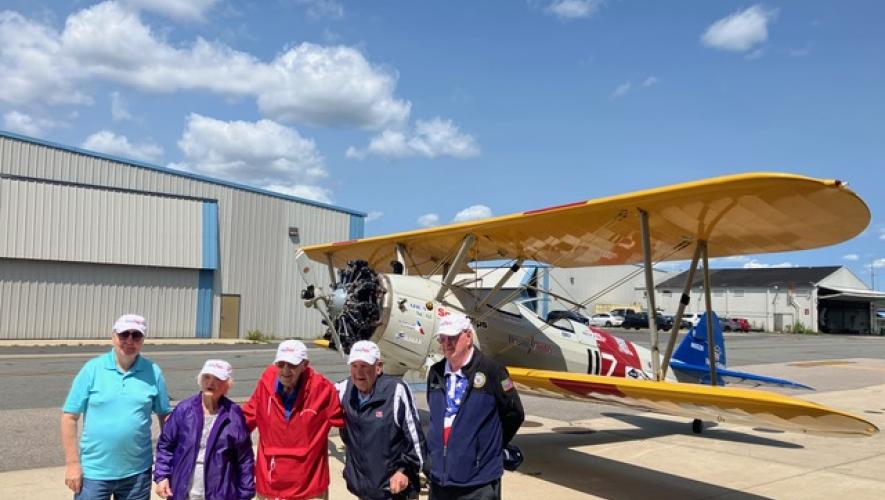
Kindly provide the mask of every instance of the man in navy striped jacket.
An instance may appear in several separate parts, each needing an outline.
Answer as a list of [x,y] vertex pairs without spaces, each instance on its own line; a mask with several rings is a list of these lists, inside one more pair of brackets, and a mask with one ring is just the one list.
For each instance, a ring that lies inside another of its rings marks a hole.
[[441,319],[435,333],[441,344],[445,359],[431,366],[428,377],[427,395],[430,412],[430,422],[427,438],[430,461],[430,500],[495,500],[501,498],[501,479],[504,467],[504,450],[523,422],[524,414],[520,399],[505,367],[488,357],[473,346],[474,328],[467,317],[459,313],[450,313]]

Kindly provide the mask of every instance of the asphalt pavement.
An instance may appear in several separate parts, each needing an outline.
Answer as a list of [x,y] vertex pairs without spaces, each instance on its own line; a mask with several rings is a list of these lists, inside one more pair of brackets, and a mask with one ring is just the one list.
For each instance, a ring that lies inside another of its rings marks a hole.
[[[885,489],[885,482],[875,479],[885,465],[885,440],[880,434],[872,438],[841,439],[780,433],[769,430],[710,425],[700,437],[692,434],[687,419],[650,415],[606,405],[524,396],[527,420],[516,439],[528,457],[520,472],[505,477],[505,498],[534,498],[541,495],[558,498],[599,497],[605,498],[664,497],[699,498],[830,498],[835,494],[848,494],[855,498],[878,498]],[[58,434],[60,408],[74,375],[86,360],[109,350],[109,345],[0,347],[0,409],[5,437],[0,444],[0,490],[35,498],[67,498],[60,476],[63,460]],[[726,334],[729,366],[767,375],[789,378],[814,386],[818,392],[783,391],[853,412],[885,428],[885,349],[885,338],[866,336],[751,334]],[[251,392],[263,368],[272,361],[276,344],[200,345],[157,345],[149,341],[143,352],[163,368],[173,400],[180,400],[198,390],[195,377],[206,358],[228,359],[235,367],[235,384],[230,396],[243,401]],[[310,348],[311,364],[333,381],[345,378],[348,372],[339,354],[326,349]],[[612,329],[615,334],[647,346],[649,333]],[[334,498],[346,497],[335,469],[341,465],[333,459]],[[329,447],[340,457],[340,442],[333,438]],[[419,408],[427,408],[419,394]]]

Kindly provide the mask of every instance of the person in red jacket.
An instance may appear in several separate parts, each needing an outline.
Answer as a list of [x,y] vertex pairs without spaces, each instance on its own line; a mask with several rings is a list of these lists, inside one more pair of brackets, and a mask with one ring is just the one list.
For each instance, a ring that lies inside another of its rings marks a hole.
[[259,498],[286,500],[317,499],[328,498],[329,476],[327,441],[331,427],[343,427],[344,417],[334,385],[310,367],[305,344],[296,340],[286,340],[278,347],[275,362],[264,370],[251,397],[242,408],[249,431],[258,428],[259,438],[255,470],[256,490]]

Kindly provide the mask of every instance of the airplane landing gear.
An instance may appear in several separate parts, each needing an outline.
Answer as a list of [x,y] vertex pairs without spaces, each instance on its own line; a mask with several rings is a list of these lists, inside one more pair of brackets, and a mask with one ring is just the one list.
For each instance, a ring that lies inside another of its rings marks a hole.
[[701,434],[703,430],[703,424],[702,420],[698,419],[694,419],[692,422],[692,432],[695,434]]

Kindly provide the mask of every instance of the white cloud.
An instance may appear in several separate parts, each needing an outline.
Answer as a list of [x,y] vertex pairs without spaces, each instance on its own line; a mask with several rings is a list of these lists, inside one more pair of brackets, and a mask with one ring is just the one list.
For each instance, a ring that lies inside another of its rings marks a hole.
[[119,92],[115,91],[111,93],[111,113],[114,121],[132,120],[132,116],[127,107],[125,100],[120,96]]
[[434,226],[439,224],[439,215],[435,213],[429,213],[420,216],[417,220],[417,224],[422,227],[429,227]]
[[235,50],[221,43],[197,38],[192,42],[172,45],[141,21],[138,11],[108,1],[81,10],[68,17],[63,31],[59,32],[49,25],[27,19],[14,12],[0,12],[0,89],[0,100],[15,104],[35,102],[84,104],[91,100],[77,86],[93,80],[104,80],[123,84],[140,91],[158,93],[188,90],[203,90],[231,97],[253,97],[264,115],[279,121],[325,126],[353,126],[370,129],[398,127],[408,122],[412,103],[394,96],[398,76],[395,71],[371,64],[358,49],[342,46],[326,47],[308,43],[289,48],[267,63],[250,54]]
[[743,11],[734,13],[713,23],[704,33],[701,38],[702,44],[712,48],[736,52],[744,52],[767,40],[768,36],[768,24],[775,19],[778,11],[766,9],[760,5],[754,5]]
[[859,255],[857,254],[847,254],[842,257],[844,260],[851,261],[858,261],[859,259]]
[[568,20],[584,18],[589,18],[597,11],[602,4],[602,0],[552,0],[544,11],[563,20]]
[[618,99],[625,96],[630,91],[632,87],[632,83],[630,81],[619,84],[612,93],[610,97],[611,101],[612,100]]
[[337,0],[295,0],[295,3],[306,6],[308,14],[314,18],[340,18],[344,16],[344,8]]
[[873,261],[872,266],[874,268],[885,268],[885,258],[880,258]]
[[62,45],[57,33],[49,26],[29,20],[17,13],[8,11],[0,11],[0,86],[3,90],[0,94],[0,100],[13,104],[26,104],[32,102],[45,102],[51,104],[85,104],[91,102],[90,98],[76,89],[73,76],[77,73],[76,63],[62,55]]
[[450,120],[444,120],[438,117],[428,121],[418,120],[412,131],[386,130],[371,139],[368,149],[360,150],[350,146],[346,153],[347,158],[363,159],[369,155],[375,155],[390,159],[399,159],[417,156],[422,156],[428,158],[435,158],[441,156],[448,156],[461,159],[477,156],[481,152],[479,144],[473,136],[460,132],[459,128]]
[[383,216],[383,212],[379,211],[369,211],[366,218],[366,222],[369,223],[369,222],[373,222],[379,219]]
[[41,136],[46,130],[64,125],[63,123],[54,120],[43,118],[35,118],[30,115],[15,110],[7,112],[3,115],[4,121],[4,128],[8,130],[30,136]]
[[746,269],[765,268],[786,268],[795,267],[795,265],[789,262],[784,262],[776,264],[770,264],[759,261],[756,259],[751,259],[742,266]]
[[296,130],[269,120],[260,120],[256,122],[238,121],[222,121],[192,113],[187,119],[184,132],[177,144],[186,157],[184,163],[175,167],[207,175],[267,188],[293,195],[325,202],[331,202],[331,192],[317,186],[318,181],[328,176],[323,158],[317,150],[313,140],[303,138]]
[[488,206],[482,205],[473,205],[458,212],[453,219],[453,222],[463,222],[472,220],[488,218],[492,216],[492,211]]
[[649,76],[643,81],[642,86],[645,87],[649,87],[654,85],[660,82],[658,78],[653,76]]
[[132,159],[150,162],[157,162],[162,158],[164,151],[161,146],[149,142],[138,144],[131,144],[126,136],[117,135],[110,131],[106,130],[102,130],[91,135],[83,142],[82,147],[88,150],[92,150],[128,159]]
[[879,239],[881,240],[885,240],[885,228],[879,228],[879,234],[880,232]]
[[137,9],[150,11],[181,21],[199,21],[204,20],[205,14],[218,0],[123,0],[124,3]]

